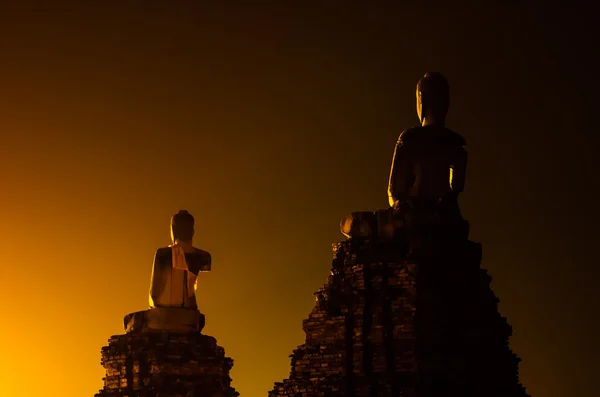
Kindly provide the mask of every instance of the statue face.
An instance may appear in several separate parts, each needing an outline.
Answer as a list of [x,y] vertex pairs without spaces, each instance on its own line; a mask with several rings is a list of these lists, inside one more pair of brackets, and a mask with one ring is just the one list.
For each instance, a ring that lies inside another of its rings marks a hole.
[[417,114],[420,122],[422,122],[422,97],[421,93],[420,93],[417,88],[416,93],[416,102]]

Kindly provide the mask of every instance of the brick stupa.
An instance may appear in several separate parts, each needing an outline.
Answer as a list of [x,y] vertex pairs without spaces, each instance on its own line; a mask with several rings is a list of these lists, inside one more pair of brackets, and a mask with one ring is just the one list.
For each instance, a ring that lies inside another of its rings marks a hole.
[[[268,397],[364,396],[443,397],[528,397],[518,378],[518,357],[508,348],[512,328],[498,311],[498,300],[490,288],[491,277],[480,266],[482,255],[481,245],[468,240],[468,222],[461,220],[436,231],[432,229],[428,241],[419,252],[411,252],[409,239],[388,239],[375,236],[349,239],[333,245],[334,257],[328,282],[316,294],[316,305],[303,324],[307,340],[291,354],[291,372],[289,378],[275,384]],[[384,230],[387,210],[381,210],[369,222],[374,229]]]

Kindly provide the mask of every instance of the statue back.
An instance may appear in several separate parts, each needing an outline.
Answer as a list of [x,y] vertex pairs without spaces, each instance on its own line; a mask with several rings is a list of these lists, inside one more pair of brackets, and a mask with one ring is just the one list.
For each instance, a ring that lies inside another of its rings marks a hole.
[[197,308],[196,297],[195,299],[196,279],[200,271],[211,271],[211,257],[209,253],[200,249],[196,249],[190,253],[185,253],[187,270],[182,270],[178,269],[173,266],[173,247],[166,247],[157,250],[154,261],[151,279],[150,296],[150,307],[168,307]]
[[443,198],[454,190],[462,191],[462,184],[466,167],[466,140],[456,132],[441,126],[432,125],[421,127],[417,127],[404,131],[399,138],[399,148],[395,187],[400,196],[435,200]]

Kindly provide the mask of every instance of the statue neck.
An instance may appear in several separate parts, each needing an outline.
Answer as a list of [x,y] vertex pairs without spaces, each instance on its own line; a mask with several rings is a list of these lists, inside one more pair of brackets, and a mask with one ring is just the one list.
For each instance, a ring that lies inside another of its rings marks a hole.
[[443,119],[439,120],[434,118],[430,116],[424,116],[421,125],[423,126],[434,125],[441,126],[441,127],[445,126],[445,120]]

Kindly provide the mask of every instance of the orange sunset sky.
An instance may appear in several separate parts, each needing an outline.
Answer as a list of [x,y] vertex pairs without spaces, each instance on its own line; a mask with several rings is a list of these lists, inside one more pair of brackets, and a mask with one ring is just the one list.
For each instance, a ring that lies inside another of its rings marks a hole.
[[428,70],[442,71],[450,81],[452,100],[448,124],[468,139],[470,156],[466,190],[460,200],[464,215],[471,223],[471,238],[484,244],[484,267],[490,271],[502,313],[514,327],[513,350],[522,358],[521,379],[533,397],[592,396],[598,367],[596,338],[591,318],[598,312],[596,277],[599,210],[591,192],[599,187],[596,158],[599,147],[595,118],[598,83],[590,11],[576,6],[520,8],[500,2],[487,8],[414,6],[358,5],[339,7],[210,6],[205,2],[81,2],[67,6],[51,2],[0,4],[0,330],[0,397],[90,397],[102,387],[101,349],[111,335],[123,333],[123,315],[147,308],[150,273],[154,250],[169,243],[169,217],[179,209],[188,209],[197,220],[195,244],[213,254],[212,272],[200,274],[198,303],[208,322],[204,332],[214,336],[234,360],[233,385],[244,397],[266,396],[274,383],[289,375],[289,354],[305,340],[300,324],[314,306],[313,294],[326,280],[331,262],[331,243],[341,239],[339,220],[347,211],[380,209],[387,205],[386,186],[393,148],[400,131],[417,123],[414,102],[414,84]]

